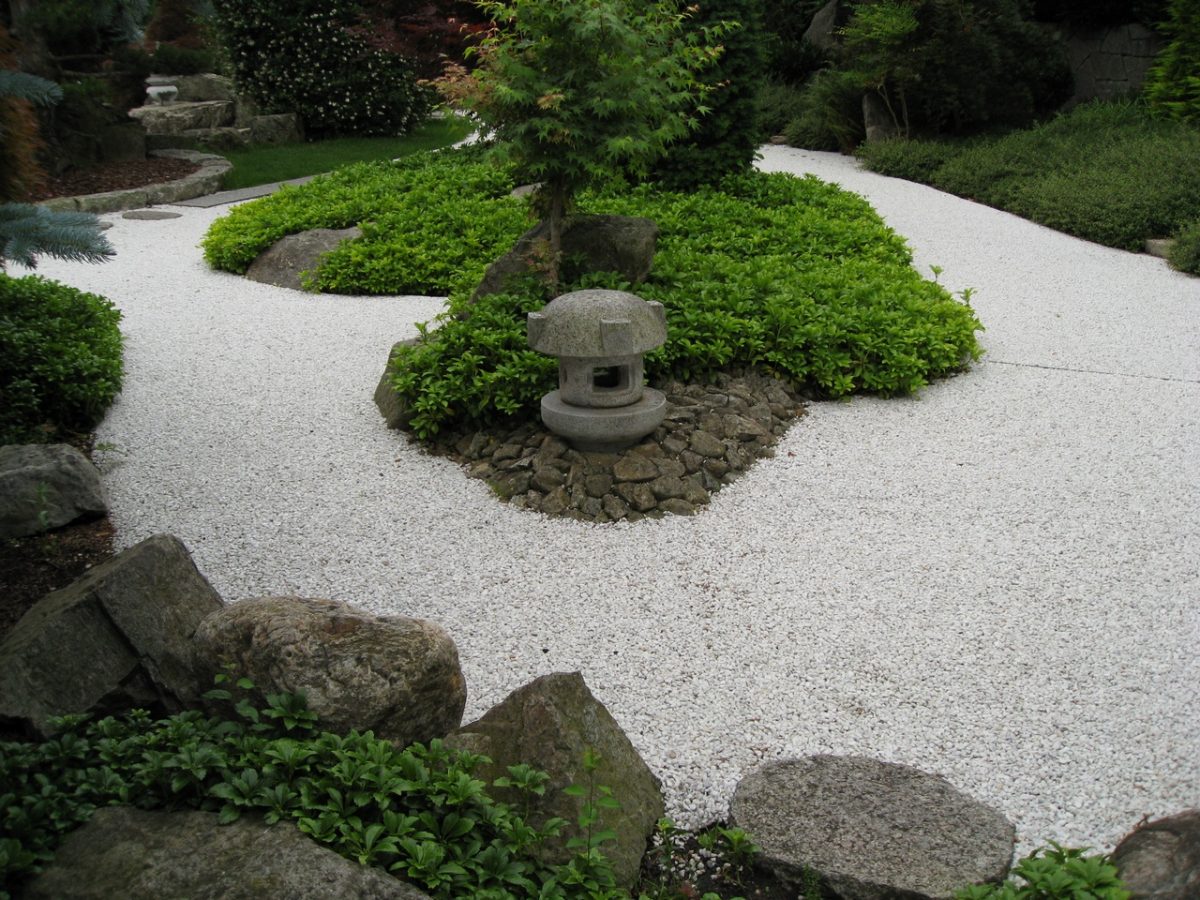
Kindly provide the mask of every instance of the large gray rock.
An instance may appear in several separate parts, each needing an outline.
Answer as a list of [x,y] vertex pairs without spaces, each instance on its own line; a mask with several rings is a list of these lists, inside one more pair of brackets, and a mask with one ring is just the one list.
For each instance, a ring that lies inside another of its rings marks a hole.
[[[568,281],[592,272],[616,272],[633,285],[647,278],[651,268],[658,234],[657,224],[643,217],[607,216],[581,216],[569,218],[564,225],[562,237],[563,278]],[[502,292],[511,279],[535,271],[539,244],[549,239],[549,223],[544,221],[520,237],[512,250],[490,265],[471,299],[472,304],[487,295]]]
[[222,600],[198,571],[184,546],[175,537],[160,535],[148,539],[100,565],[73,584],[40,600],[13,628],[0,645],[0,723],[45,736],[49,733],[49,718],[74,713],[124,711],[131,707],[161,706],[172,711],[194,703],[213,684],[205,667],[198,664],[192,637],[202,619],[222,607]]
[[171,80],[177,88],[176,100],[187,102],[218,101],[231,101],[236,99],[236,92],[232,78],[211,73],[193,75],[172,76]]
[[68,524],[82,517],[106,514],[107,507],[99,473],[91,462],[80,451],[66,444],[0,446],[0,538],[15,538],[43,532]]
[[387,363],[373,396],[374,401],[389,429],[405,428],[411,419],[411,413],[406,402],[397,393],[392,383],[392,362],[398,351],[402,348],[416,345],[420,341],[419,337],[400,341],[394,344],[389,354]]
[[[600,756],[599,768],[594,772],[594,784],[609,787],[621,808],[602,810],[599,828],[612,828],[618,835],[615,845],[607,845],[603,850],[612,861],[619,883],[627,888],[635,882],[648,839],[665,810],[659,783],[606,708],[592,695],[579,672],[546,675],[518,689],[474,723],[462,727],[446,740],[450,746],[486,755],[494,762],[476,773],[488,782],[507,773],[507,766],[525,763],[550,774],[544,796],[533,799],[532,820],[538,824],[558,815],[569,823],[569,834],[573,834],[583,800],[563,794],[563,789],[573,784],[587,785],[589,779],[583,768],[584,751],[591,749]],[[539,847],[539,854],[546,862],[568,862],[572,855],[561,838]],[[500,796],[523,804],[525,799],[499,792]]]
[[1173,816],[1153,821],[1139,827],[1120,841],[1111,857],[1126,887],[1133,895],[1131,900],[1195,900],[1200,897],[1200,810],[1192,809]]
[[837,896],[850,900],[949,898],[967,884],[1001,881],[1010,869],[1015,837],[1015,828],[998,813],[955,789],[944,778],[909,767],[862,758],[823,755],[770,763],[741,780],[731,802],[731,817],[762,849],[760,861],[787,882],[800,883],[806,868],[817,872]]
[[91,821],[67,836],[48,868],[28,884],[22,896],[28,900],[158,900],[171,897],[192,900],[323,900],[340,897],[364,900],[427,900],[426,894],[378,869],[358,865],[302,835],[290,822],[267,826],[260,821],[243,819],[222,827],[216,814],[196,811],[150,812],[126,806],[97,810]]
[[358,227],[344,229],[315,229],[283,237],[258,256],[245,273],[245,277],[260,282],[302,291],[301,275],[318,267],[322,257],[339,246],[342,242],[360,237],[363,233]]
[[304,136],[300,118],[295,112],[269,115],[260,115],[249,118],[250,139],[252,144],[276,144],[297,142],[302,141]]
[[196,634],[196,642],[216,673],[226,666],[254,681],[260,698],[275,692],[305,693],[309,707],[330,731],[373,730],[377,736],[402,745],[442,737],[460,724],[467,693],[455,645],[445,630],[432,622],[402,617],[376,617],[347,605],[327,600],[286,597],[266,597],[231,604],[203,621]]
[[236,104],[227,100],[190,102],[145,106],[130,110],[128,114],[142,124],[148,134],[182,134],[193,129],[210,129],[234,124]]
[[899,130],[883,99],[879,94],[869,91],[863,95],[862,104],[865,138],[868,143],[887,140],[895,137],[899,134]]
[[836,29],[840,5],[840,0],[829,0],[815,15],[803,35],[802,40],[811,44],[821,50],[828,51],[834,48],[837,43],[837,34]]

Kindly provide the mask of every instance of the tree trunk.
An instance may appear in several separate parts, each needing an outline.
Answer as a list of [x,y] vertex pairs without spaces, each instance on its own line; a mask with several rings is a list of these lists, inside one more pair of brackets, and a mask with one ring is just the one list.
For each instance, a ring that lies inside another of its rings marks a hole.
[[548,211],[549,233],[548,259],[546,261],[546,280],[552,296],[559,293],[562,250],[562,235],[565,218],[567,195],[566,185],[562,183],[550,183],[549,207]]

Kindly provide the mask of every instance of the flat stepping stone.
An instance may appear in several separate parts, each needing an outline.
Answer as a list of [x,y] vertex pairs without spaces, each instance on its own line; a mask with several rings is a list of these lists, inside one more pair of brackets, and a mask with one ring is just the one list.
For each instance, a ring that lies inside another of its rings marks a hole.
[[909,898],[951,898],[956,891],[971,884],[1002,881],[1011,866],[1015,837],[1015,827],[997,812],[957,790],[943,778],[911,767],[859,757],[821,755],[770,763],[741,780],[731,802],[731,818],[762,850],[760,861],[787,883],[802,884],[806,870],[815,871],[838,896],[850,900],[877,900],[898,896]]
[[138,220],[165,220],[169,219],[180,218],[182,214],[160,210],[146,209],[125,212],[122,216],[123,219]]

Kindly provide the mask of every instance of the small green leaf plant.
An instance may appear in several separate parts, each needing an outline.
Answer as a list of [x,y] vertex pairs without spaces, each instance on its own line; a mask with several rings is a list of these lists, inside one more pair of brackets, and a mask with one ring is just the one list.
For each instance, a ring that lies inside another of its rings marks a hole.
[[515,807],[493,800],[488,785],[472,774],[487,758],[449,749],[437,740],[400,749],[368,732],[340,734],[323,731],[300,695],[272,694],[261,709],[248,702],[254,683],[225,672],[207,698],[216,712],[193,710],[155,721],[144,710],[93,721],[81,715],[58,720],[56,736],[40,743],[0,742],[0,900],[51,861],[62,836],[90,818],[97,808],[112,805],[199,809],[214,812],[226,824],[252,812],[271,824],[288,820],[307,836],[357,863],[380,868],[421,887],[434,898],[593,900],[622,897],[602,848],[614,835],[597,827],[600,811],[617,803],[609,790],[594,784],[595,756],[584,761],[589,778],[578,823],[581,832],[568,840],[575,857],[565,866],[539,862],[533,850],[567,826],[560,818],[534,828],[523,815],[546,789],[547,774],[518,764],[493,785],[516,789],[521,798]]
[[1089,854],[1088,848],[1068,848],[1051,841],[1048,846],[1039,848],[1018,862],[1008,880],[1001,884],[972,885],[957,892],[954,900],[1129,900],[1131,895],[1121,882],[1117,869],[1106,854]]

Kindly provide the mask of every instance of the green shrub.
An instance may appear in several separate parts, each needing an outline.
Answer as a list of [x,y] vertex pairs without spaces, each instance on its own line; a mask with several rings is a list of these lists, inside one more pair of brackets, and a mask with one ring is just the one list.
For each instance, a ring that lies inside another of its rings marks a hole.
[[867,166],[880,172],[929,183],[941,189],[994,206],[1088,240],[1133,251],[1140,250],[1147,238],[1169,234],[1200,217],[1200,132],[1184,125],[1151,117],[1144,103],[1122,101],[1089,103],[1034,128],[998,137],[977,137],[966,142],[936,141],[889,142],[861,147],[859,153]]
[[1176,235],[1174,243],[1168,256],[1168,260],[1171,266],[1179,271],[1194,275],[1200,275],[1200,219],[1181,228]]
[[879,93],[901,132],[963,133],[986,126],[1024,124],[1058,107],[1070,95],[1071,78],[1063,46],[1036,25],[1023,19],[1019,0],[878,0],[857,5],[843,32],[838,68],[857,77],[862,89]]
[[[916,274],[905,242],[886,227],[863,199],[814,179],[752,173],[726,179],[721,190],[706,188],[688,194],[662,191],[652,185],[583,193],[580,206],[592,213],[649,216],[661,232],[651,278],[636,288],[640,296],[662,302],[667,310],[669,342],[646,359],[649,377],[699,378],[726,368],[752,366],[770,370],[829,397],[861,392],[892,394],[914,392],[931,379],[958,370],[979,351],[973,333],[980,327],[971,310]],[[396,387],[412,413],[411,429],[424,438],[452,426],[527,414],[554,384],[556,362],[527,348],[524,314],[545,304],[540,285],[529,285],[467,305],[467,298],[486,265],[526,229],[525,202],[508,199],[504,174],[480,165],[470,154],[441,151],[425,162],[359,168],[351,178],[344,173],[238,208],[214,225],[204,244],[208,259],[245,262],[287,231],[374,221],[362,239],[334,251],[316,276],[316,285],[341,292],[407,293],[419,282],[451,285],[450,309],[424,342],[401,353],[393,369]],[[584,286],[627,287],[613,275],[601,275],[563,286],[565,291]],[[418,181],[432,200],[412,196],[412,206],[397,214]],[[445,271],[444,257],[454,252],[458,274]],[[471,196],[471,183],[483,185],[483,195]],[[426,203],[438,203],[438,215],[427,215]],[[440,221],[459,223],[443,231]]]
[[98,77],[81,77],[61,83],[63,98],[46,116],[49,127],[44,133],[50,146],[48,155],[53,169],[58,173],[73,168],[90,166],[104,158],[105,130],[111,127],[130,123],[125,110],[118,108],[112,87],[105,79]]
[[[567,825],[559,818],[534,829],[515,808],[492,799],[489,786],[472,774],[486,758],[444,748],[438,741],[401,750],[368,732],[342,735],[319,731],[301,696],[271,695],[261,711],[243,699],[228,714],[208,716],[192,711],[155,721],[144,711],[88,723],[81,717],[62,720],[63,730],[45,743],[0,743],[0,885],[10,886],[43,868],[64,834],[88,820],[98,807],[130,804],[145,808],[186,806],[216,812],[224,824],[250,813],[263,816],[268,824],[289,820],[312,839],[358,863],[384,869],[440,898],[481,897],[590,897],[582,881],[612,882],[611,865],[594,846],[565,865],[548,865],[533,858],[535,846]],[[544,793],[547,775],[520,764],[495,783],[523,795]]]
[[705,31],[726,22],[737,24],[721,38],[723,51],[715,63],[701,73],[701,79],[710,89],[701,103],[707,111],[697,117],[697,126],[685,136],[673,143],[654,167],[652,177],[670,189],[685,190],[704,184],[715,184],[727,175],[748,171],[752,165],[761,134],[756,118],[756,94],[763,77],[766,58],[764,45],[763,0],[706,0],[687,20],[687,27],[700,38]]
[[931,183],[939,169],[961,151],[961,144],[948,141],[922,140],[896,138],[861,144],[854,153],[871,170],[881,174],[923,183]]
[[148,17],[150,3],[146,0],[41,0],[30,5],[22,24],[23,28],[35,30],[55,56],[75,57],[72,62],[86,62],[82,57],[105,54],[116,47],[139,40],[141,27]]
[[788,125],[803,113],[802,92],[800,88],[773,78],[768,78],[758,86],[755,103],[755,117],[760,138],[765,139],[784,132]]
[[816,150],[835,150],[848,153],[863,140],[865,134],[862,107],[862,90],[855,76],[835,69],[828,69],[816,73],[803,89],[799,99],[800,113],[789,123],[784,132],[787,142],[793,146]]
[[217,61],[213,52],[205,49],[181,47],[170,44],[160,44],[152,55],[152,65],[154,73],[173,75],[193,75],[217,71]]
[[1167,17],[1160,27],[1168,39],[1168,44],[1161,52],[1147,76],[1145,93],[1152,105],[1174,119],[1200,126],[1200,5],[1193,0],[1170,0]]
[[230,59],[239,90],[266,111],[299,113],[309,134],[403,134],[427,115],[433,94],[418,83],[407,59],[373,47],[364,31],[370,33],[357,0],[304,0],[282,5],[272,0],[214,0],[214,23]]
[[0,273],[0,444],[46,439],[46,425],[61,431],[86,431],[98,422],[120,389],[123,372],[121,335],[118,326],[120,314],[107,299],[35,276],[16,278]]
[[1144,105],[1130,102],[1088,104],[1035,128],[969,146],[937,170],[932,182],[939,188],[995,206],[1073,235],[1117,248],[1139,251],[1146,238],[1170,233],[1200,215],[1200,132],[1169,122],[1157,122],[1147,115]]
[[954,900],[1084,900],[1127,900],[1132,895],[1124,887],[1111,860],[1104,854],[1087,854],[1087,848],[1065,848],[1052,841],[1048,847],[1039,848],[1018,862],[1008,880],[1001,884],[976,885],[957,891]]
[[826,4],[827,0],[764,0],[764,22],[765,28],[764,43],[767,54],[766,69],[772,76],[792,85],[800,85],[815,72],[826,64],[825,54],[803,38],[815,14]]

